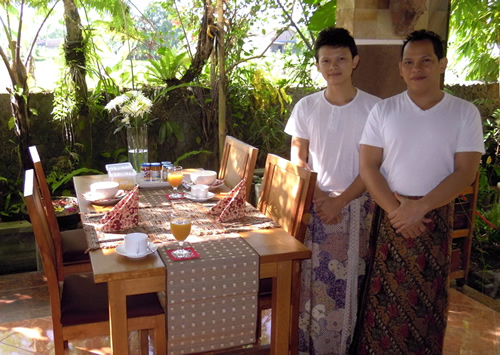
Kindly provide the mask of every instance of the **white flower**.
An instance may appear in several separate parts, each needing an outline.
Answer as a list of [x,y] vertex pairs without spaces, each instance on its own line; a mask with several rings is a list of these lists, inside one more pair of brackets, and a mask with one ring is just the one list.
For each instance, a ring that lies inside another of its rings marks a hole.
[[[151,112],[152,104],[151,100],[145,96],[139,91],[133,90],[125,93],[111,100],[105,107],[106,110],[111,111],[115,109],[119,111],[122,117],[118,122],[119,126],[118,130],[124,127],[135,127],[150,123],[149,114]],[[112,120],[116,120],[115,116]]]
[[121,123],[123,123],[125,125],[130,125],[130,117],[126,116],[128,117],[124,117],[121,121]]

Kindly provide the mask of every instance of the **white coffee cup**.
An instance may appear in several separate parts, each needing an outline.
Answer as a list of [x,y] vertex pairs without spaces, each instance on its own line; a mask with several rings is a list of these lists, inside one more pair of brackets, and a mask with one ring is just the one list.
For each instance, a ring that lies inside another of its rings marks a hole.
[[125,235],[124,239],[125,243],[125,249],[128,255],[141,255],[146,253],[147,249],[148,239],[148,235],[144,233],[131,233],[126,235]]
[[191,194],[196,198],[206,198],[208,195],[208,190],[209,186],[200,184],[201,185],[193,185],[191,188]]

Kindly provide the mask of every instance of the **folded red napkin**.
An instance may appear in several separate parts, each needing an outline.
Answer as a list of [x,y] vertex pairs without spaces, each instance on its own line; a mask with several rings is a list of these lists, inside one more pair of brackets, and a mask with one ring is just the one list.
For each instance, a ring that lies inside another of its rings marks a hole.
[[115,232],[125,230],[137,226],[139,221],[138,211],[139,201],[139,195],[138,186],[137,186],[132,190],[108,212],[100,221],[103,225],[99,230],[103,232]]
[[214,206],[209,210],[209,214],[218,215],[217,221],[221,222],[225,222],[241,218],[245,216],[246,202],[246,180],[245,178],[237,184],[229,193]]

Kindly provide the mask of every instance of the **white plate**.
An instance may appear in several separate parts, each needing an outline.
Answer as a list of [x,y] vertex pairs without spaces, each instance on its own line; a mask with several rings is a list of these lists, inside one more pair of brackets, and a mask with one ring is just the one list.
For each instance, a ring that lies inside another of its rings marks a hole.
[[198,202],[203,202],[213,198],[215,195],[214,193],[210,192],[207,193],[207,197],[205,198],[199,198],[194,196],[187,192],[185,193],[185,197],[193,201]]
[[170,185],[168,182],[162,181],[145,181],[139,180],[139,184],[140,188],[163,188],[170,187]]
[[131,255],[126,252],[124,244],[121,244],[116,247],[116,251],[118,254],[126,257],[135,259],[142,258],[153,253],[157,250],[157,245],[154,243],[149,241],[148,244],[148,248],[146,252],[147,253],[136,255],[138,254],[135,254]]
[[114,198],[108,199],[99,199],[94,193],[89,191],[89,192],[83,194],[84,199],[96,205],[107,206],[116,204],[119,201],[124,197],[125,197],[127,193],[123,190],[119,190],[117,194]]

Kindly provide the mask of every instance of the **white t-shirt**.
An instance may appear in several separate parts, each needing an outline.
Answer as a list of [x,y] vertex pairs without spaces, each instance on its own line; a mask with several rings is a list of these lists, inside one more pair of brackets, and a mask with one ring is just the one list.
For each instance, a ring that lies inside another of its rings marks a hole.
[[484,147],[481,118],[478,109],[470,103],[446,93],[441,101],[429,110],[422,110],[412,101],[406,91],[381,102],[374,106],[368,118],[360,143],[377,147],[383,148],[383,159],[380,171],[386,179],[391,190],[407,196],[424,196],[433,189],[444,179],[454,171],[454,155],[458,152],[479,152],[484,153]]
[[368,115],[371,109],[380,99],[358,89],[354,99],[346,105],[340,106],[333,105],[326,100],[324,90],[302,98],[295,106],[285,128],[285,132],[292,136],[309,140],[309,152],[308,163],[311,168],[318,173],[317,184],[324,191],[345,190],[359,174],[359,140]]

